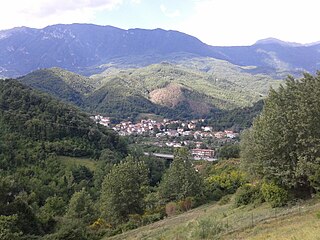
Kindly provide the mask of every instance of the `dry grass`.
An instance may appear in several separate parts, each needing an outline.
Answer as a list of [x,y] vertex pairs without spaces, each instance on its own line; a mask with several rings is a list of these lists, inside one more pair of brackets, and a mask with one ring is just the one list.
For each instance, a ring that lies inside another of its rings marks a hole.
[[316,212],[320,211],[320,202],[314,202],[301,207],[297,206],[286,208],[271,209],[266,203],[256,208],[251,206],[236,208],[231,203],[221,206],[216,203],[199,207],[186,213],[171,217],[155,223],[109,238],[103,238],[103,240],[109,239],[118,240],[127,239],[131,240],[136,239],[142,240],[157,239],[161,240],[170,239],[170,240],[187,239],[197,240],[198,239],[252,239],[300,239],[320,239],[320,220],[316,216]]
[[232,234],[224,236],[223,240],[224,239],[235,239],[239,240],[241,239],[264,240],[313,240],[320,239],[320,220],[316,216],[316,212],[320,210],[319,204],[312,208],[306,211],[308,212],[296,213],[278,218],[274,218],[269,221],[264,222],[257,225],[255,227],[232,233]]

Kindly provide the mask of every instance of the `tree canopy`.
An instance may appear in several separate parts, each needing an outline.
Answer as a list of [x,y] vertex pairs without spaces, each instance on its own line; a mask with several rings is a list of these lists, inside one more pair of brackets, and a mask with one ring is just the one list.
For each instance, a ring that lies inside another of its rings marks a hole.
[[203,194],[203,180],[200,175],[195,169],[192,164],[190,154],[186,148],[182,148],[176,150],[174,154],[174,159],[172,163],[169,168],[164,175],[159,187],[159,191],[160,197],[166,201],[173,201],[180,200],[184,199],[188,197],[194,197],[199,196]]
[[101,202],[101,213],[111,224],[115,224],[127,221],[130,214],[139,214],[143,213],[144,202],[143,201],[145,194],[145,189],[148,185],[148,170],[146,164],[140,161],[136,161],[132,156],[128,156],[125,161],[113,166],[110,172],[106,177],[102,185]]
[[273,182],[289,190],[306,189],[308,192],[319,188],[320,156],[320,71],[314,76],[307,74],[301,79],[297,80],[292,77],[287,78],[285,86],[281,86],[277,91],[271,90],[263,108],[261,115],[256,118],[251,129],[248,130],[243,134],[241,142],[241,155],[244,168],[253,175]]

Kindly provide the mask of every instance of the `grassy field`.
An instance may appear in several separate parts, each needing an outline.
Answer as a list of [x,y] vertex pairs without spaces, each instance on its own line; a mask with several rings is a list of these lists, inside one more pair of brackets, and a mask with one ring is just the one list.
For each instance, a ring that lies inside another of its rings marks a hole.
[[235,208],[232,202],[222,206],[216,203],[199,207],[183,214],[168,218],[158,222],[112,237],[102,239],[105,240],[110,239],[114,240],[127,239],[145,239],[143,240],[156,239],[160,240],[169,239],[177,240],[190,239],[223,239],[227,240],[232,239],[300,239],[320,239],[320,219],[316,218],[316,213],[320,211],[320,201],[312,201],[300,206],[296,206],[274,209],[270,208],[267,204],[263,204],[258,207],[250,206]]
[[91,159],[87,158],[80,158],[64,156],[59,156],[58,159],[59,160],[63,163],[66,167],[74,165],[80,165],[84,166],[93,171],[96,169],[96,162]]

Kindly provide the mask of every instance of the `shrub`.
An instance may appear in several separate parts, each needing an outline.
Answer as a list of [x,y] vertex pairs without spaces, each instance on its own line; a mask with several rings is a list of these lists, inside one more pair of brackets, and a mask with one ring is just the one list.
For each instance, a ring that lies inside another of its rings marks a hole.
[[212,192],[216,190],[216,189],[220,189],[222,191],[226,194],[230,194],[235,192],[240,186],[246,182],[245,177],[243,173],[239,171],[234,170],[230,172],[222,172],[222,173],[218,175],[214,175],[206,179],[206,182],[209,186],[209,190],[210,188]]
[[220,205],[224,205],[229,203],[231,199],[231,196],[229,195],[225,195],[227,196],[224,196],[220,199],[219,204]]
[[275,207],[279,207],[283,206],[287,203],[288,199],[288,192],[284,189],[280,187],[273,183],[263,183],[261,187],[261,191],[264,198],[266,202],[270,203],[270,204],[273,208]]
[[142,217],[142,223],[143,225],[152,223],[160,220],[164,218],[163,217],[161,213],[155,213],[151,214],[144,214]]
[[190,210],[193,206],[193,198],[189,197],[186,197],[188,198],[182,200],[178,202],[179,206],[179,209],[184,212]]
[[196,239],[219,239],[219,238],[221,234],[225,229],[225,227],[223,223],[214,219],[204,218],[206,219],[201,219],[198,221],[198,225],[196,228],[195,232],[193,233],[193,237]]
[[167,203],[165,207],[166,215],[168,216],[172,216],[176,214],[178,209],[178,207],[176,203],[174,202],[170,202],[168,203]]
[[251,184],[246,184],[242,186],[241,186],[236,193],[235,198],[235,203],[237,207],[243,205],[247,205],[256,201],[262,198],[260,190],[258,186],[255,186]]

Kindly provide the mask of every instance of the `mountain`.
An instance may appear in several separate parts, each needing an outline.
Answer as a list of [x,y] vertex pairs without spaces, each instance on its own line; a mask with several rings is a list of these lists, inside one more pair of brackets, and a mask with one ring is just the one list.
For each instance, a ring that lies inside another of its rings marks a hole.
[[23,27],[0,32],[0,64],[2,76],[19,76],[40,68],[61,67],[72,71],[79,72],[83,71],[90,67],[104,63],[113,58],[121,56],[126,56],[152,54],[168,54],[174,52],[190,52],[201,55],[220,56],[213,53],[208,45],[191,36],[175,31],[167,31],[160,29],[151,30],[137,29],[124,30],[110,26],[100,26],[88,24],[82,24],[60,25],[47,26],[45,29],[35,29]]
[[59,24],[40,29],[35,29],[23,27],[0,31],[0,77],[15,77],[24,75],[32,71],[42,68],[60,67],[80,74],[91,75],[106,70],[110,64],[117,62],[121,67],[124,62],[126,68],[128,65],[139,67],[166,61],[174,54],[183,53],[199,57],[208,57],[227,61],[233,64],[241,66],[253,66],[254,68],[247,71],[254,74],[262,73],[283,77],[289,73],[298,74],[302,71],[314,72],[319,68],[320,60],[320,44],[302,45],[290,44],[275,40],[270,40],[259,41],[252,46],[232,47],[223,47],[209,46],[192,36],[176,31],[168,31],[160,29],[149,30],[141,29],[133,29],[125,30],[110,26],[100,26],[89,24],[77,24],[65,25]]
[[61,100],[72,103],[81,107],[84,103],[84,97],[91,92],[94,88],[89,78],[58,68],[51,68],[49,69],[45,69],[37,70],[28,74],[25,76],[18,78],[19,81],[26,85],[30,86],[39,90],[50,94]]
[[193,58],[178,56],[180,60],[173,63],[163,62],[159,64],[153,64],[146,67],[122,69],[110,68],[100,74],[93,75],[89,78],[58,68],[44,69],[38,70],[17,79],[22,83],[39,90],[44,91],[59,99],[76,105],[89,112],[104,114],[117,119],[134,119],[145,113],[150,113],[170,118],[197,118],[201,117],[216,118],[216,114],[224,110],[228,110],[250,106],[268,92],[270,86],[276,87],[283,81],[275,80],[265,75],[253,75],[246,72],[242,67],[234,65],[225,61],[208,58]]

